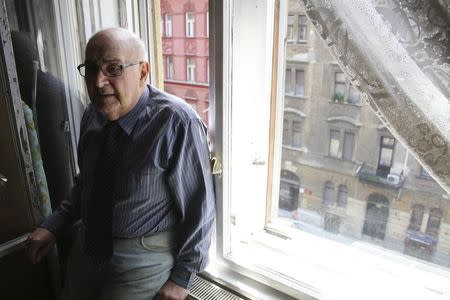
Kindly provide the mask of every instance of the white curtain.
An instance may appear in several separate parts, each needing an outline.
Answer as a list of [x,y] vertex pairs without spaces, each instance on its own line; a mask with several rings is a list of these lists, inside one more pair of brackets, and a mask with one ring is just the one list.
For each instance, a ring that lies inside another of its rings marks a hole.
[[446,190],[450,192],[450,35],[450,0],[299,0],[303,2],[308,16],[353,84],[359,89],[365,99],[398,140],[402,141],[427,170]]

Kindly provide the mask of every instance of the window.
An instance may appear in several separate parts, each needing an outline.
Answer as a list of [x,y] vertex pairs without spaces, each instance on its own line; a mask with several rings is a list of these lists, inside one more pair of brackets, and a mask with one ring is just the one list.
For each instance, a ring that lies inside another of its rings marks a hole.
[[423,219],[424,213],[424,206],[420,204],[415,204],[412,208],[411,212],[410,223],[408,228],[411,230],[420,231]]
[[285,82],[285,93],[287,94],[291,94],[293,93],[292,82],[292,71],[289,67],[289,69],[286,69]]
[[294,34],[293,30],[294,28],[295,16],[293,15],[289,15],[288,18],[287,31],[286,36],[288,43],[292,43],[294,40]]
[[343,154],[342,157],[345,160],[351,161],[353,160],[354,146],[355,138],[355,134],[351,132],[346,132],[348,131],[344,132]]
[[206,37],[209,37],[209,12],[206,12],[206,21],[205,19],[206,27],[205,25],[206,29]]
[[283,122],[284,126],[283,131],[283,139],[282,143],[286,146],[290,146],[296,148],[300,148],[302,145],[302,122],[299,118],[297,114],[287,113]]
[[431,208],[430,211],[426,229],[426,233],[433,236],[437,236],[439,232],[440,225],[442,217],[442,211],[438,208]]
[[172,37],[172,16],[170,14],[166,14],[164,15],[165,25],[164,29],[165,31],[165,36],[168,37]]
[[339,185],[338,191],[337,204],[338,207],[346,207],[347,205],[348,192],[347,187],[346,185]]
[[298,40],[297,38],[298,43],[305,43],[307,40],[307,17],[303,15],[301,15],[299,16],[298,35]]
[[377,175],[382,177],[386,177],[390,172],[392,163],[395,140],[393,138],[382,136],[380,140],[380,148],[378,165],[377,170]]
[[305,95],[305,71],[302,69],[297,69],[293,67],[289,67],[286,69],[285,78],[285,92],[286,94],[295,96],[300,97],[304,97]]
[[186,14],[186,37],[194,37],[195,35],[195,15],[193,12],[189,12],[187,13]]
[[[407,184],[390,185],[386,176],[397,170],[408,177],[408,170],[418,170],[411,155],[383,129],[368,105],[338,105],[330,101],[334,92],[342,96],[342,104],[358,103],[359,95],[341,71],[339,72],[315,30],[307,29],[308,47],[287,44],[285,39],[299,40],[298,25],[292,19],[305,14],[296,1],[280,1],[280,5],[286,5],[282,19],[278,44],[267,40],[268,20],[273,20],[273,14],[264,19],[268,6],[258,7],[259,17],[246,10],[249,6],[246,1],[235,1],[230,26],[237,31],[228,32],[230,44],[223,46],[224,88],[223,116],[225,123],[222,128],[224,134],[217,139],[223,143],[228,166],[223,179],[226,201],[224,205],[224,256],[233,263],[252,271],[252,276],[263,276],[273,283],[286,283],[286,290],[299,289],[307,285],[318,292],[312,296],[318,298],[327,293],[331,298],[364,299],[367,289],[351,289],[355,286],[373,286],[374,282],[366,278],[381,278],[390,284],[398,295],[409,297],[409,288],[403,287],[404,274],[421,277],[417,259],[409,256],[404,249],[411,216],[411,201],[422,202],[448,203],[442,197],[442,189],[437,187],[432,197],[414,181],[417,175],[410,171]],[[443,232],[447,226],[444,215],[440,220],[436,254],[432,259],[435,264],[448,265],[450,250]],[[303,92],[311,101],[299,101],[295,99],[298,71],[304,71]],[[378,166],[389,160],[389,172],[385,177],[377,176]],[[300,185],[288,180],[287,171],[302,180]],[[272,53],[278,52],[278,65],[272,66]],[[424,214],[421,235],[425,233],[428,215]],[[431,218],[430,228],[437,228],[438,218]],[[384,296],[376,298],[389,298],[388,291],[377,289]],[[302,112],[300,120],[291,116],[293,112]],[[293,144],[300,144],[305,151],[294,150]],[[296,139],[299,131],[293,129],[301,127],[301,140]],[[329,275],[339,280],[330,285]],[[380,150],[380,135],[386,137]],[[336,290],[344,291],[344,285],[347,291],[335,296]],[[399,267],[402,273],[390,275]],[[293,291],[292,298],[303,299]],[[278,90],[271,90],[275,83],[279,83]],[[276,44],[280,47],[272,52],[272,44]],[[389,176],[391,181],[396,182],[397,177]],[[274,79],[273,69],[279,77]],[[336,27],[336,34],[343,33]],[[428,263],[421,259],[420,264]]]
[[301,145],[301,122],[299,121],[293,121],[292,124],[292,146],[295,147],[300,147]]
[[339,103],[356,104],[360,104],[360,93],[351,84],[347,79],[344,73],[340,71],[334,73],[334,90],[332,98],[333,101]]
[[337,158],[340,158],[340,132],[341,131],[332,129],[331,131],[330,129],[329,151],[329,156]]
[[335,188],[334,184],[330,181],[327,181],[324,186],[323,200],[324,204],[331,206],[335,204]]
[[187,81],[195,82],[196,77],[195,76],[196,66],[194,58],[187,58],[186,62],[187,68]]
[[171,56],[166,56],[166,79],[173,79],[173,57]]

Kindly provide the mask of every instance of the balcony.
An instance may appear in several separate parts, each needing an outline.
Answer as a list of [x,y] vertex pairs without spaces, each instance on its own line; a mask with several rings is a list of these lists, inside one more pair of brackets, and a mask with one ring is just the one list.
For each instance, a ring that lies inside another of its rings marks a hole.
[[364,163],[363,163],[357,172],[360,181],[363,182],[382,186],[387,187],[398,189],[402,187],[405,181],[405,177],[401,174],[397,175],[398,174],[389,174],[385,177],[383,176],[377,175],[376,169],[372,168]]

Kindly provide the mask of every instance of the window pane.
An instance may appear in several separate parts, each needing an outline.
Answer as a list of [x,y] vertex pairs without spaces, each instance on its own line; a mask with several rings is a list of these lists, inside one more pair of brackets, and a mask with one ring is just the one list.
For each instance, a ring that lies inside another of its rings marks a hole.
[[355,137],[354,133],[346,132],[344,134],[343,157],[343,159],[352,161],[351,160],[353,159],[354,145],[354,137]]
[[[204,34],[208,32],[207,12],[208,0],[197,0],[191,4],[188,0],[182,2],[175,0],[160,0],[161,13],[165,22],[164,27],[165,34],[162,40],[162,49],[165,67],[165,73],[164,90],[186,101],[193,107],[204,122],[208,125],[209,121],[208,115],[210,102],[209,95],[209,38]],[[195,22],[196,15],[201,22]],[[195,32],[198,33],[196,37]]]
[[292,93],[292,79],[291,75],[292,73],[291,69],[286,69],[285,78],[285,93],[289,94]]
[[300,147],[301,145],[301,122],[299,121],[293,121],[292,126],[292,146],[295,147]]
[[356,104],[360,103],[360,93],[354,87],[350,85],[349,94],[347,102],[351,104]]
[[307,37],[307,17],[305,16],[299,16],[298,36],[298,40],[299,42],[303,42],[306,41]]
[[300,96],[304,96],[304,88],[305,80],[304,71],[302,70],[296,70],[296,82],[295,91],[295,95]]
[[330,130],[330,134],[329,151],[329,155],[333,157],[339,157],[339,153],[340,137],[340,132],[336,130]]
[[288,25],[286,37],[288,41],[289,40],[292,41],[294,39],[293,30],[295,20],[295,16],[291,15],[289,16],[288,17]]

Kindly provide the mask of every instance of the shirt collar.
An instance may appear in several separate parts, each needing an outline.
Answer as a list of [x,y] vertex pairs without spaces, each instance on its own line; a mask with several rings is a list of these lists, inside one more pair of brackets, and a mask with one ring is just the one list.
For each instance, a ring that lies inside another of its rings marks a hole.
[[120,126],[128,136],[130,135],[138,119],[138,117],[143,110],[145,106],[147,99],[148,99],[149,91],[148,87],[146,87],[143,92],[137,103],[133,109],[125,115],[118,119],[118,122]]

